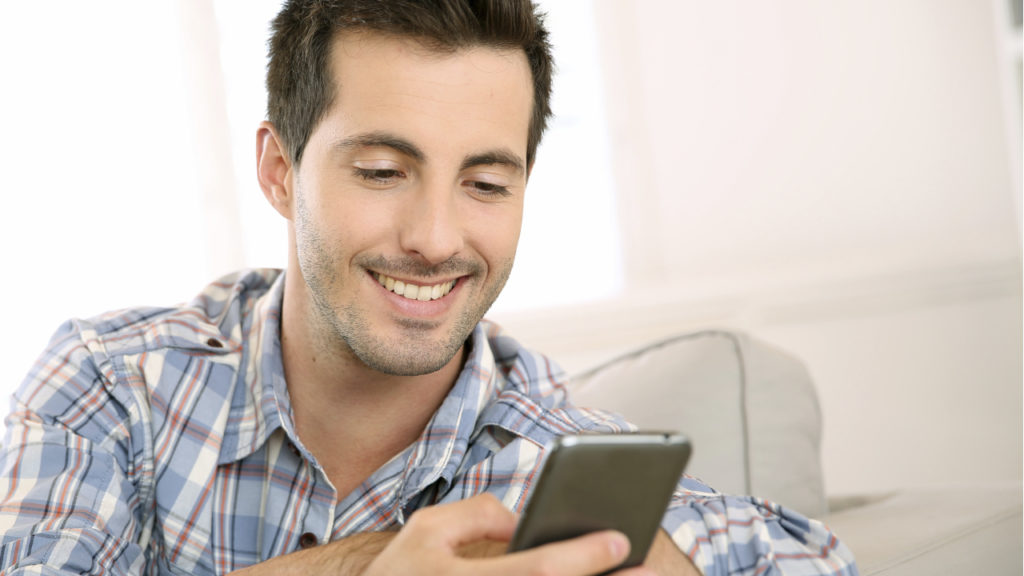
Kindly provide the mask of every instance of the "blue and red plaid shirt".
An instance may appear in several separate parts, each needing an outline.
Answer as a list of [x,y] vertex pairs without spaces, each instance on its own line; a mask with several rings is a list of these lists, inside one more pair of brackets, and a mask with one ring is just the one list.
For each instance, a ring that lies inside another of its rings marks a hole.
[[[13,398],[0,465],[0,564],[3,574],[222,574],[309,546],[360,532],[396,529],[418,508],[490,491],[512,510],[521,510],[539,466],[545,444],[554,436],[581,431],[619,432],[631,427],[613,414],[573,407],[566,399],[564,374],[544,356],[525,350],[493,324],[481,321],[471,336],[469,354],[458,380],[418,440],[342,500],[295,432],[281,358],[279,328],[284,275],[274,269],[243,272],[210,285],[188,305],[175,308],[132,309],[63,325]],[[704,574],[856,574],[851,554],[823,525],[756,498],[723,497],[691,477],[683,477],[662,525]]]

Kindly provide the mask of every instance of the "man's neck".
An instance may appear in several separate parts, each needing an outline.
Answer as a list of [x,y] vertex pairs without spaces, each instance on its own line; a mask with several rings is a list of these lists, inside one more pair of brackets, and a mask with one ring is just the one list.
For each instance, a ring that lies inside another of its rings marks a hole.
[[344,498],[377,469],[416,440],[451,389],[460,372],[464,360],[465,346],[439,371],[419,376],[398,376],[381,373],[365,365],[344,346],[327,346],[324,339],[316,335],[316,325],[311,308],[298,293],[304,290],[294,273],[286,282],[281,323],[281,343],[284,369],[297,435],[317,459],[338,491],[338,499]]

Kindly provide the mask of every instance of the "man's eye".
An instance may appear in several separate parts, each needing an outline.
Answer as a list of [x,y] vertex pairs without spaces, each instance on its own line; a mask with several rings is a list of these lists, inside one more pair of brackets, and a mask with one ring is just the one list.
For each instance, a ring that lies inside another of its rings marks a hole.
[[403,176],[401,171],[394,169],[369,169],[356,167],[353,173],[359,178],[366,181],[379,184],[384,184],[393,182]]
[[468,184],[478,193],[485,196],[509,196],[511,193],[508,187],[483,181],[473,181]]

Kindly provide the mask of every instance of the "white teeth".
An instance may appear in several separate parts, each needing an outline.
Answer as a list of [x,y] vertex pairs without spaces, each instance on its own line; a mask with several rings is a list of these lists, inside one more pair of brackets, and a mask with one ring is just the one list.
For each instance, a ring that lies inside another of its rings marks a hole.
[[453,289],[456,281],[452,281],[429,286],[420,286],[394,279],[379,273],[374,274],[377,281],[388,290],[406,298],[414,300],[425,301],[435,300],[445,296]]

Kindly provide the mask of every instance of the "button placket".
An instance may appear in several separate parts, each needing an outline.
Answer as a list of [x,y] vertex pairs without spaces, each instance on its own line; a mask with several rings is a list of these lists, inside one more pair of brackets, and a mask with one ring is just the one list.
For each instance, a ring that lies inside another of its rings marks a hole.
[[305,530],[299,537],[298,544],[300,549],[308,549],[330,541],[333,527],[335,497],[334,492],[321,469],[315,463],[303,459],[303,463],[311,477],[312,483],[307,499],[303,526]]

